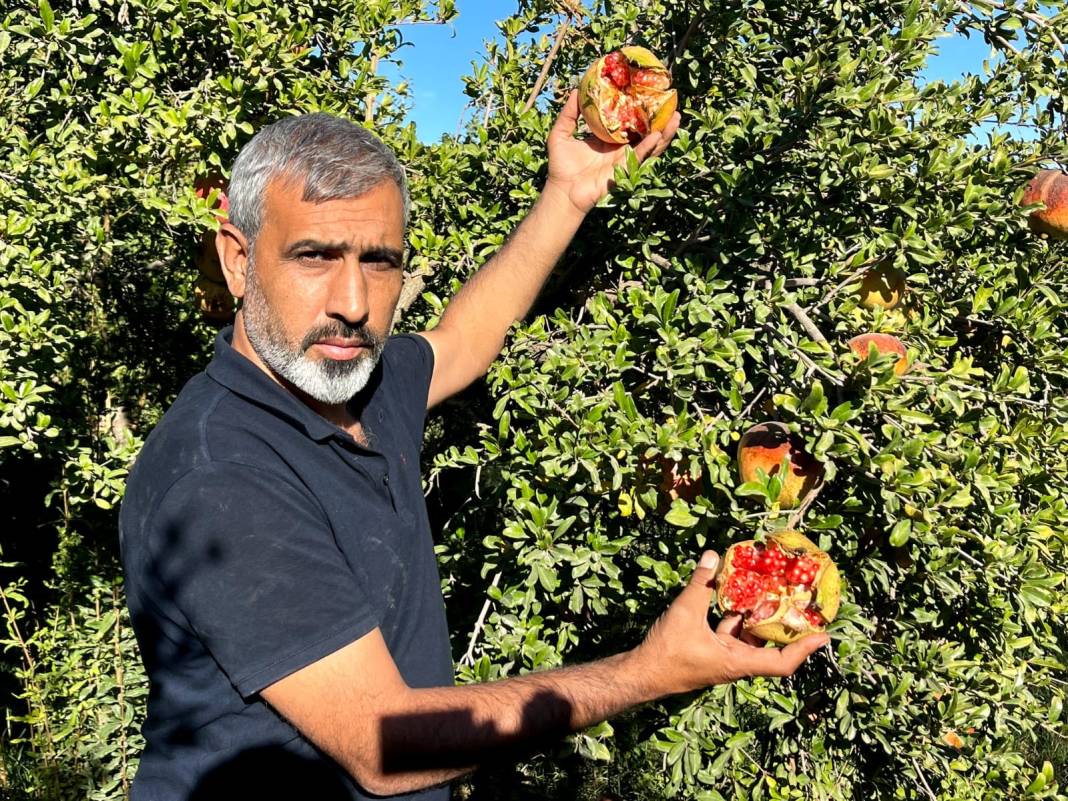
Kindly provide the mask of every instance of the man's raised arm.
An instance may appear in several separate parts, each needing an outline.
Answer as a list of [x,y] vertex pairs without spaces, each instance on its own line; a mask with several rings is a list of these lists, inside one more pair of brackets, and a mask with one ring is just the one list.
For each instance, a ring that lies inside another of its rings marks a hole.
[[[461,390],[483,375],[500,352],[509,326],[528,312],[541,288],[587,214],[610,187],[615,166],[626,158],[626,146],[606,143],[593,137],[582,140],[573,137],[579,115],[578,96],[573,90],[548,138],[549,170],[547,182],[537,202],[500,251],[470,278],[449,304],[437,327],[422,334],[431,344],[436,361],[428,398],[428,408]],[[678,127],[680,116],[676,113],[663,133],[651,133],[633,149],[639,160],[663,153]]]

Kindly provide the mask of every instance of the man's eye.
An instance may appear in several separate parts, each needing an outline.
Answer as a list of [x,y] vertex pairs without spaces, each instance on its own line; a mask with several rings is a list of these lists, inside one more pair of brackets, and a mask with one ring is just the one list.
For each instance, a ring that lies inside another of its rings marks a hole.
[[361,265],[371,270],[380,271],[392,270],[395,266],[392,262],[384,260],[361,260]]
[[329,258],[329,254],[324,251],[307,251],[301,253],[298,258],[303,261],[308,261],[312,262],[323,261]]

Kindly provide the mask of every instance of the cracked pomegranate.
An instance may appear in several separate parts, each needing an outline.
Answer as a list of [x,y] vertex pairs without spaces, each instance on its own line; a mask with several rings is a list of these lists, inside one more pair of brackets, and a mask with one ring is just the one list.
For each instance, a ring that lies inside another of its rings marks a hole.
[[840,581],[837,569],[829,556],[798,532],[786,530],[770,534],[766,543],[747,541],[734,544],[727,550],[717,582],[719,607],[726,612],[740,613],[743,617],[743,628],[760,638],[784,645],[806,635],[824,630],[837,614],[840,598]]
[[635,142],[651,132],[663,130],[675,111],[678,100],[677,91],[670,89],[671,79],[667,70],[654,54],[642,47],[628,45],[597,60],[587,71],[579,84],[579,101],[583,116],[594,135],[607,142],[620,143]]

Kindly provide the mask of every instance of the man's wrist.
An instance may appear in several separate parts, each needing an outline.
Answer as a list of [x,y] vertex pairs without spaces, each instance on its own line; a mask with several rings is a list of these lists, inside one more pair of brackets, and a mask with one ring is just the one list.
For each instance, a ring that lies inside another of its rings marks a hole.
[[638,695],[638,703],[647,703],[673,693],[671,689],[667,688],[662,678],[662,671],[655,654],[650,652],[647,646],[644,642],[627,651],[622,653],[624,669],[628,681],[635,689]]
[[541,195],[540,202],[547,205],[550,210],[564,216],[576,225],[580,224],[590,210],[579,207],[571,198],[570,186],[550,178],[543,187]]

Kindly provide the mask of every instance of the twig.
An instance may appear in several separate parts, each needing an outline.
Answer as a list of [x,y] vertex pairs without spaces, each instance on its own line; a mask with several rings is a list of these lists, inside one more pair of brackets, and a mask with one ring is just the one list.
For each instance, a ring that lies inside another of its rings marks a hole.
[[808,287],[821,285],[823,279],[806,277],[801,277],[799,278],[794,278],[786,279],[785,284],[786,288]]
[[682,244],[678,246],[673,254],[676,257],[680,255],[692,244],[699,238],[711,220],[711,215],[707,215]]
[[420,295],[425,285],[425,273],[418,272],[409,274],[404,277],[401,291],[395,308],[392,322],[394,326],[399,322],[403,315]]
[[556,37],[543,65],[535,84],[522,109],[522,113],[529,111],[533,106],[547,79],[551,65],[557,54],[570,27],[571,21],[570,16],[560,24]]
[[[1007,6],[1003,3],[996,0],[986,0],[992,7],[1010,14],[1017,14],[1033,22],[1041,28],[1049,33],[1054,42],[1063,53],[1068,57],[1068,51],[1051,26],[1048,19],[1038,14],[1024,10],[1016,8],[1015,5]],[[958,4],[959,8],[970,16],[974,16],[971,7],[966,5]]]
[[658,254],[650,253],[649,259],[651,262],[662,269],[669,269],[672,267],[670,260]]
[[679,58],[685,50],[690,39],[704,20],[705,16],[703,13],[694,17],[683,36],[679,41],[674,50],[667,65],[666,65],[669,70],[673,69]]
[[781,306],[795,318],[809,336],[812,339],[825,345],[829,345],[827,340],[820,330],[813,322],[806,312],[797,303],[789,302]]
[[[22,635],[15,612],[9,603],[7,594],[2,583],[0,583],[0,600],[3,606],[7,631],[9,636],[13,636],[21,651],[27,672],[26,681],[34,693],[34,698],[44,707],[44,693],[38,681],[37,664],[33,657],[26,640]],[[41,709],[40,724],[48,741],[48,748],[43,755],[47,764],[53,763],[55,758],[55,738],[52,731],[50,717],[46,709]],[[32,699],[26,699],[27,709],[31,714],[34,712]]]
[[843,387],[844,383],[841,379],[828,371],[813,361],[799,348],[793,349],[800,360],[804,363],[812,370],[818,372],[826,378],[837,387]]
[[[474,650],[477,639],[484,625],[485,619],[492,603],[492,598],[487,598],[477,620],[474,628],[470,636],[468,648],[464,656],[461,660],[461,665],[473,666],[474,658]],[[498,571],[492,580],[491,587],[497,587],[502,575],[502,571]]]
[[[774,328],[765,323],[764,328],[768,333],[779,336],[780,340],[792,350],[799,360],[803,362],[808,369],[806,373],[806,378],[816,371],[821,374],[837,387],[845,386],[843,380],[819,365],[810,358],[797,346],[784,337]],[[825,338],[822,343],[827,344]]]
[[966,561],[970,562],[972,564],[976,567],[981,569],[985,569],[985,565],[977,559],[969,554],[968,554],[962,550],[958,549],[957,554]]
[[760,400],[767,391],[767,387],[766,386],[762,388],[741,413],[740,418],[741,420],[747,418],[749,413],[752,409]]
[[787,521],[787,528],[793,529],[799,524],[805,513],[811,506],[814,502],[817,496],[822,490],[826,482],[821,478],[820,482],[807,494],[798,508],[792,512]]
[[924,789],[931,801],[938,801],[937,797],[932,790],[927,782],[925,777],[915,757],[911,757],[911,761],[916,773],[922,784]]
[[[377,94],[373,88],[365,94],[365,107],[364,122],[369,126],[373,124],[373,117]],[[376,75],[380,56],[376,53],[371,57],[368,70],[368,73],[372,76]]]
[[455,131],[455,138],[459,138],[461,134],[463,125],[464,116],[476,101],[472,99],[467,102],[461,110],[460,114],[459,114]]
[[958,2],[957,7],[963,14],[975,20],[980,24],[991,41],[998,42],[1015,54],[1020,56],[1020,51],[1001,36],[992,32],[989,27],[988,23],[978,18],[975,14],[971,6],[964,2]]
[[[121,603],[117,586],[112,586],[112,600],[116,618],[113,637],[113,650],[115,662],[115,680],[118,691],[118,705],[121,714],[125,715],[126,699],[126,687],[121,646],[122,626]],[[126,727],[124,723],[120,728],[120,780],[124,793],[128,793],[129,789],[128,752],[128,739]]]

